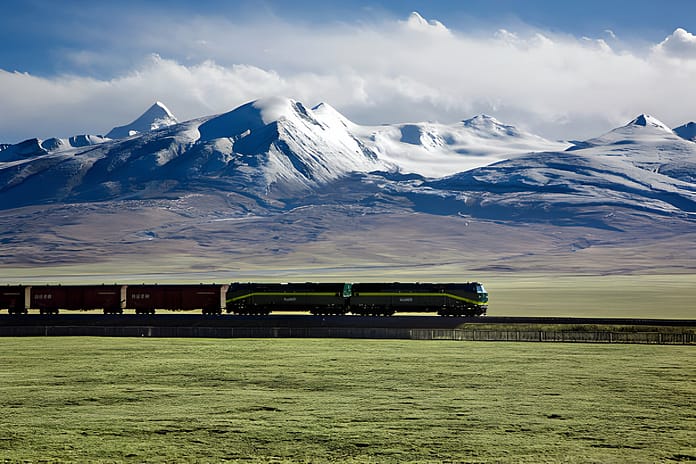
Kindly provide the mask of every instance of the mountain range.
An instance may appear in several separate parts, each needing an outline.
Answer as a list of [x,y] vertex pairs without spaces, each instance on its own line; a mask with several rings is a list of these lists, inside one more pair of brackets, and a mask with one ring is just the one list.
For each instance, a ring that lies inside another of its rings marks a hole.
[[[0,145],[0,219],[7,225],[0,230],[0,249],[7,264],[20,267],[117,262],[148,256],[148,262],[175,269],[285,268],[306,267],[454,266],[477,271],[561,269],[570,272],[637,271],[658,268],[691,269],[696,215],[696,123],[689,123],[672,130],[654,117],[643,115],[594,139],[573,142],[551,141],[482,115],[451,124],[411,123],[365,126],[352,122],[326,103],[309,108],[294,100],[278,97],[252,101],[227,113],[181,122],[159,101],[131,123],[113,128],[105,136],[85,135]],[[597,255],[612,258],[600,265]]]

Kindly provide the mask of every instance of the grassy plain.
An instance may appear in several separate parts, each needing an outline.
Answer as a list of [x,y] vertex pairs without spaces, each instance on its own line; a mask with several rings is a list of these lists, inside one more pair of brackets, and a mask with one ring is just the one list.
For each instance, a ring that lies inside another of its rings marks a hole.
[[400,463],[407,462],[663,462],[696,460],[696,368],[693,363],[693,346],[665,346],[435,342],[383,340],[282,340],[119,339],[81,338],[0,338],[0,456],[7,462],[225,462],[279,463],[292,462]]
[[499,316],[532,316],[589,317],[692,319],[696,318],[696,274],[677,274],[673,275],[609,275],[605,276],[549,275],[498,275],[484,276],[480,279],[485,282],[491,298],[489,314]]

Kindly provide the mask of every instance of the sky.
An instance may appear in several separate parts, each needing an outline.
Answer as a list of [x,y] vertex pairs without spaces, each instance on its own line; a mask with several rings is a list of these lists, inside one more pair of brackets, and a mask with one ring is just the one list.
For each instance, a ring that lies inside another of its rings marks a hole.
[[228,111],[253,99],[276,95],[294,98],[309,107],[326,101],[359,125],[427,121],[451,123],[482,113],[551,139],[584,139],[600,135],[647,112],[674,128],[696,118],[696,0],[573,1],[522,0],[399,1],[221,0],[118,1],[2,0],[0,14],[0,143],[15,143],[28,138],[66,137],[83,133],[101,134],[135,119],[155,101],[163,101],[180,121]]

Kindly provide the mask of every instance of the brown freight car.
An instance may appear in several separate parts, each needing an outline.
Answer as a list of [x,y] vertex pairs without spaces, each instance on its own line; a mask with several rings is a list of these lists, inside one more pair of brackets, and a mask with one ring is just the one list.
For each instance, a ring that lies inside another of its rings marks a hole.
[[228,285],[216,284],[181,285],[161,285],[157,284],[149,285],[131,285],[127,286],[126,308],[134,309],[137,314],[154,314],[156,309],[181,310],[190,310],[201,309],[204,314],[221,314],[226,305],[226,294]]
[[27,307],[30,297],[30,287],[26,286],[2,286],[0,289],[0,309],[8,309],[9,314],[26,314],[28,311]]
[[85,310],[102,309],[105,314],[112,313],[122,313],[125,301],[125,285],[82,285],[68,286],[59,285],[55,286],[45,285],[43,286],[31,286],[30,308],[39,309],[41,314],[57,314],[59,309],[74,310]]

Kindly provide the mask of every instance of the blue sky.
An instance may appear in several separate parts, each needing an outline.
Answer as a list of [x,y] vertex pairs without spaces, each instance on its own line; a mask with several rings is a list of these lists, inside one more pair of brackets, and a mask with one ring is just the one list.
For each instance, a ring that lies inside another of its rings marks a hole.
[[696,2],[692,0],[657,1],[653,0],[577,1],[537,0],[393,1],[370,2],[349,0],[340,2],[263,0],[245,1],[204,0],[195,2],[179,0],[161,1],[124,0],[116,2],[97,1],[3,0],[0,17],[0,39],[4,45],[0,50],[0,68],[44,75],[71,72],[107,72],[99,67],[80,69],[78,64],[63,60],[65,51],[98,50],[110,46],[131,27],[144,27],[138,18],[145,17],[150,21],[166,24],[172,21],[185,21],[194,17],[224,17],[243,20],[258,20],[265,17],[280,17],[307,24],[354,21],[371,21],[390,17],[403,18],[413,11],[417,11],[424,17],[435,18],[452,28],[473,30],[514,27],[521,24],[543,30],[580,36],[600,36],[606,29],[631,40],[660,41],[678,27],[696,31]]
[[551,138],[579,138],[592,136],[642,112],[651,112],[673,126],[696,118],[696,108],[686,107],[696,96],[692,79],[696,58],[696,1],[592,1],[574,2],[513,0],[336,2],[262,0],[258,1],[92,1],[4,0],[0,8],[0,142],[15,142],[28,137],[70,136],[77,132],[105,133],[109,128],[132,120],[155,100],[163,100],[181,120],[224,111],[252,99],[279,93],[302,100],[309,106],[325,100],[358,123],[382,123],[428,120],[451,122],[483,112]]

